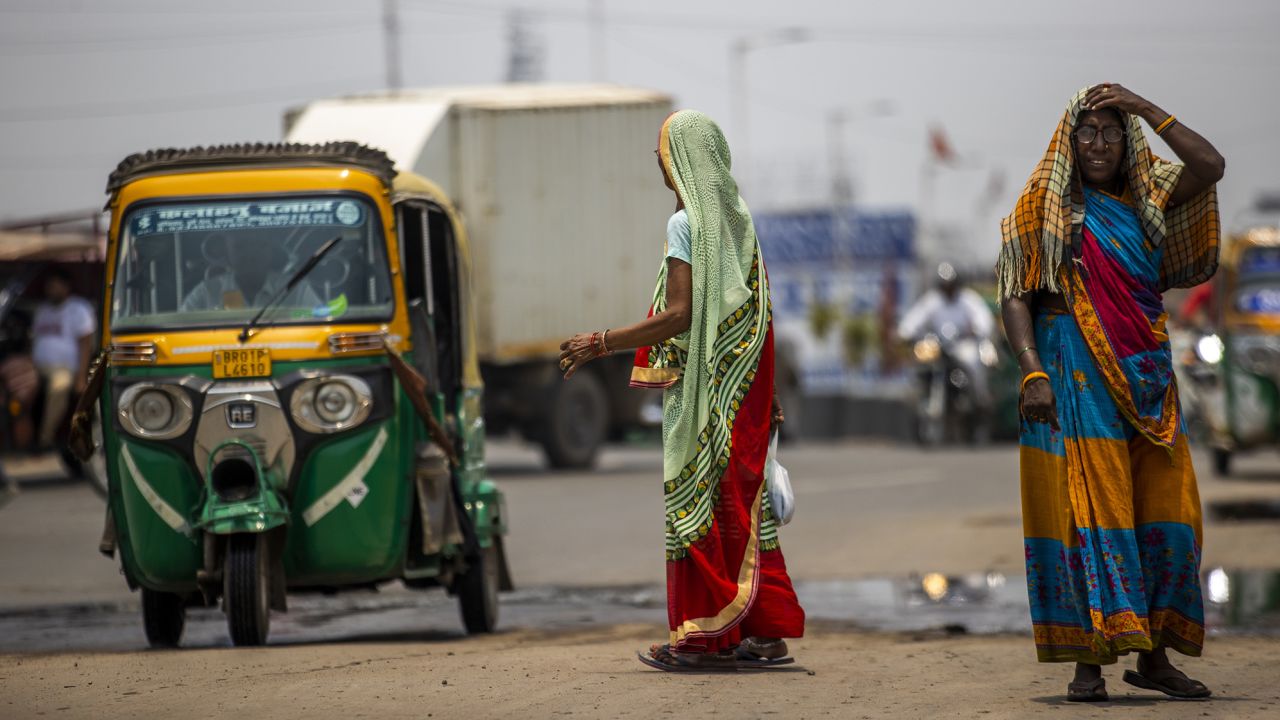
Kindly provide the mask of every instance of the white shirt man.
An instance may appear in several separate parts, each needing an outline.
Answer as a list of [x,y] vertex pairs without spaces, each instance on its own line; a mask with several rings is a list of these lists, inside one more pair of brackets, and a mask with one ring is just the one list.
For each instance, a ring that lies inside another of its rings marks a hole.
[[32,327],[33,338],[32,353],[33,362],[45,381],[45,403],[38,439],[39,447],[52,447],[73,391],[83,391],[96,325],[93,307],[85,299],[71,295],[71,285],[68,276],[55,270],[46,279],[45,298],[35,309]]
[[949,326],[955,328],[956,337],[990,338],[994,330],[994,321],[992,313],[981,296],[972,289],[962,287],[956,289],[950,298],[943,290],[930,289],[905,314],[899,324],[899,336],[905,340],[913,340],[928,332],[940,334]]

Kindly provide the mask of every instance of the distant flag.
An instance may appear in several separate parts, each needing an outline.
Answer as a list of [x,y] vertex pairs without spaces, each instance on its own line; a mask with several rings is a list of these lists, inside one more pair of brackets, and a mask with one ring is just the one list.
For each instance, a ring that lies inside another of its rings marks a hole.
[[938,125],[933,125],[929,131],[929,143],[933,158],[936,162],[943,163],[952,163],[956,161],[958,157],[946,134],[944,129]]

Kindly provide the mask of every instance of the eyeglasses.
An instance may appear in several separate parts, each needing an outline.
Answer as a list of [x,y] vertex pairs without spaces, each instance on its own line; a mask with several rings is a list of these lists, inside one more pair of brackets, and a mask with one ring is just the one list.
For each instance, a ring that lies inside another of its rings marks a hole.
[[[1078,143],[1083,144],[1091,144],[1095,140],[1099,133],[1097,127],[1087,126],[1083,126],[1074,131],[1073,136]],[[1109,126],[1102,129],[1101,133],[1103,141],[1107,144],[1117,144],[1123,141],[1126,135],[1125,131],[1121,128],[1116,126]]]

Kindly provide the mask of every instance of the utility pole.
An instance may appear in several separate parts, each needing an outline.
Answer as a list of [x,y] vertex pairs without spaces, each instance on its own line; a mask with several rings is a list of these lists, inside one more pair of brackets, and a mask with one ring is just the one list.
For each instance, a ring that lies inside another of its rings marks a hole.
[[605,8],[605,0],[591,0],[590,11],[592,79],[597,82],[606,82],[608,78],[608,65]]
[[761,49],[783,45],[803,43],[811,39],[811,31],[801,27],[785,27],[763,35],[737,38],[731,42],[729,59],[731,107],[735,132],[734,144],[738,149],[735,170],[740,184],[750,180],[752,164],[749,117],[750,105],[747,95],[747,59],[750,52]]
[[525,8],[517,7],[510,10],[508,16],[508,65],[506,81],[510,83],[524,83],[539,82],[543,80],[543,70],[542,63],[543,49],[539,40],[530,28],[532,14]]
[[828,112],[827,121],[827,153],[831,174],[830,179],[833,205],[838,208],[852,205],[854,193],[853,181],[848,168],[848,161],[845,148],[845,139],[846,129],[851,118],[849,113],[842,109],[833,109]]
[[398,0],[383,0],[383,21],[386,83],[388,88],[393,91],[400,91],[402,84]]

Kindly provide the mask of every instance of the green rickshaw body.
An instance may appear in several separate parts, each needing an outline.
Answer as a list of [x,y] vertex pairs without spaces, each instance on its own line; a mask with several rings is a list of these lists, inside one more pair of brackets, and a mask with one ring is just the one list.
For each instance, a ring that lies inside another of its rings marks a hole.
[[1211,355],[1219,355],[1219,374],[1223,385],[1224,407],[1212,424],[1212,443],[1217,468],[1221,474],[1229,474],[1231,455],[1242,451],[1265,447],[1280,448],[1280,229],[1260,227],[1232,237],[1216,280],[1215,297],[1219,307],[1218,340]]
[[[143,591],[144,619],[152,644],[175,644],[173,608],[197,602],[260,606],[240,614],[226,609],[237,645],[265,642],[268,607],[283,610],[285,590],[361,588],[400,578],[415,587],[443,586],[459,595],[468,631],[488,631],[496,621],[496,578],[509,582],[500,542],[506,531],[504,497],[485,474],[483,389],[475,356],[465,230],[439,189],[419,177],[395,172],[382,153],[344,143],[337,146],[276,146],[265,153],[240,146],[129,158],[113,176],[102,342],[109,358],[98,406],[109,485],[109,520],[128,584]],[[417,408],[425,405],[453,447],[436,446]],[[405,364],[426,384],[426,393],[405,385]]]

